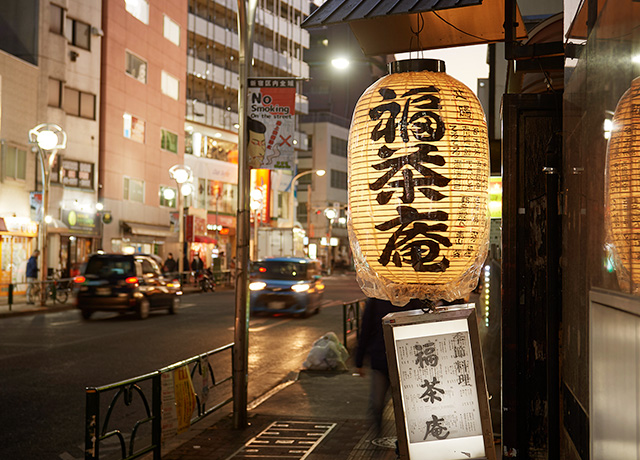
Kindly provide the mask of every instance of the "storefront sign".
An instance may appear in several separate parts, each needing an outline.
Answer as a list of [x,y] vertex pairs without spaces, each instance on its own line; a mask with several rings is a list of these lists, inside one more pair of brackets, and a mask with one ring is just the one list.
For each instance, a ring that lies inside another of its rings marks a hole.
[[206,236],[207,232],[206,227],[206,220],[202,218],[192,215],[188,215],[185,219],[185,237],[186,241],[195,241],[195,236]]
[[61,211],[63,223],[69,227],[69,229],[77,231],[91,232],[95,230],[97,226],[97,214],[73,210],[63,210]]
[[271,78],[250,79],[248,84],[249,96],[249,118],[247,122],[248,132],[248,151],[250,167],[254,168],[291,170],[294,165],[294,122],[296,89],[295,80]]
[[37,236],[38,230],[38,223],[28,218],[18,217],[4,217],[5,225],[8,233],[10,233],[22,236],[28,236],[32,237]]
[[42,191],[31,191],[30,194],[30,215],[33,220],[37,221],[41,221],[42,217]]
[[87,163],[74,160],[63,159],[60,171],[60,183],[67,186],[93,189],[94,163]]
[[433,313],[424,313],[421,309],[389,314],[383,319],[384,335],[387,350],[394,350],[387,354],[394,400],[394,407],[401,460],[428,458],[434,460],[460,460],[472,458],[483,458],[495,460],[495,453],[488,400],[475,310],[471,304]]

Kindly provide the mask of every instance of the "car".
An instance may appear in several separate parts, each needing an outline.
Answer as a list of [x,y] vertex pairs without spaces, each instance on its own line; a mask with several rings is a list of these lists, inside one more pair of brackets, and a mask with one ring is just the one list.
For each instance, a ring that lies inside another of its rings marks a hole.
[[152,309],[166,309],[171,314],[176,313],[182,291],[179,281],[163,276],[160,267],[161,259],[154,255],[142,254],[119,254],[97,253],[90,256],[80,275],[74,277],[75,303],[83,318],[87,320],[97,311],[117,312],[122,314],[133,311],[139,319],[146,319]]
[[278,257],[260,260],[253,263],[250,276],[250,312],[254,314],[261,313],[282,313],[306,316],[320,311],[325,286],[322,281],[321,272],[321,263],[317,260],[293,257]]

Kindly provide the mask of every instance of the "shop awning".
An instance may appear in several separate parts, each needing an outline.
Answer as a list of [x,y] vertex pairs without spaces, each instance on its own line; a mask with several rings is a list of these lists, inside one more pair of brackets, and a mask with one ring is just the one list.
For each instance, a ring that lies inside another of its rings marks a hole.
[[194,238],[194,242],[206,243],[211,244],[216,244],[217,240],[208,236],[200,235],[195,235]]
[[163,226],[148,224],[139,223],[127,221],[121,221],[121,224],[125,231],[130,233],[133,235],[148,236],[164,238],[176,236],[176,233],[171,231],[169,226]]
[[0,231],[7,232],[8,230],[5,223],[4,218],[0,217]]
[[[302,27],[308,28],[348,22],[365,55],[380,55],[414,51],[499,42],[505,40],[505,0],[422,0],[408,2],[404,0],[328,0],[303,22]],[[516,4],[516,39],[526,38],[527,34],[520,11]]]

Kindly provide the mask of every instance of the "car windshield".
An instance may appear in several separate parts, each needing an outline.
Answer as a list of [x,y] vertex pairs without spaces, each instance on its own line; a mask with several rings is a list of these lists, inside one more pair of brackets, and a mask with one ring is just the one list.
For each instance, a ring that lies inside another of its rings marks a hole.
[[259,279],[286,280],[302,280],[306,279],[307,271],[307,264],[295,262],[281,261],[262,261],[254,263],[252,277]]
[[85,275],[93,275],[102,278],[107,278],[115,276],[135,276],[135,270],[133,262],[131,258],[123,257],[92,257],[88,262],[86,266]]

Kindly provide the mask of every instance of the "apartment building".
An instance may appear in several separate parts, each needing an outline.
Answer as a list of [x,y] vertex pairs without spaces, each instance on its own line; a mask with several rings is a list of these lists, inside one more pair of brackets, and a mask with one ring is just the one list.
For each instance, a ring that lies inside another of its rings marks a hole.
[[103,209],[103,244],[106,251],[131,253],[142,252],[164,255],[171,248],[178,249],[177,214],[177,185],[169,174],[169,169],[174,165],[183,163],[185,140],[184,136],[187,33],[187,1],[165,0],[151,2],[147,0],[103,0],[103,38],[101,77],[99,196]]
[[[236,214],[237,210],[238,120],[238,74],[239,44],[237,28],[237,2],[230,0],[189,0],[187,43],[187,91],[185,133],[185,162],[193,171],[196,188],[195,194],[187,200],[189,219],[194,230],[188,235],[190,259],[195,251],[208,263],[225,267],[235,252]],[[256,14],[251,77],[274,77],[290,79],[307,78],[309,74],[308,65],[303,60],[303,50],[309,46],[308,33],[300,28],[300,24],[309,12],[309,3],[304,0],[260,0]],[[260,226],[290,226],[289,194],[291,178],[296,171],[252,170],[253,189],[257,180],[264,189],[265,202],[260,220]],[[298,83],[295,109],[297,114],[307,113],[308,100],[301,94],[302,84]],[[298,153],[307,149],[306,135],[296,128],[294,135],[293,144]]]
[[[26,1],[4,2],[0,15],[3,31],[0,35],[0,138],[1,142],[0,183],[0,292],[6,293],[8,283],[22,283],[27,259],[37,245],[38,228],[42,221],[42,171],[39,166],[36,146],[29,143],[29,130],[43,123],[57,124],[67,135],[66,148],[52,157],[48,154],[46,160],[51,160],[47,233],[47,267],[68,274],[74,265],[85,260],[87,254],[98,247],[99,220],[95,212],[96,201],[99,130],[99,80],[102,12],[100,4],[78,0]],[[25,285],[17,284],[17,292],[24,291]]]

